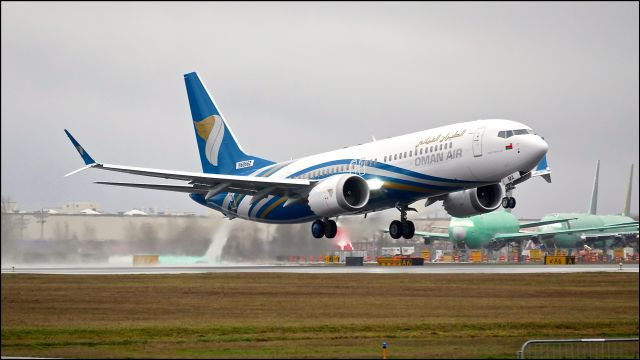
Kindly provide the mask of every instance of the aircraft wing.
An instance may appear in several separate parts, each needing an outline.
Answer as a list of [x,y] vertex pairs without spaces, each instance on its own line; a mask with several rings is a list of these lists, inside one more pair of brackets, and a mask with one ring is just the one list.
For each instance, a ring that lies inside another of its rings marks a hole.
[[419,231],[415,231],[414,235],[422,237],[425,237],[437,239],[449,240],[449,234],[447,233],[439,233],[429,232]]
[[640,223],[637,221],[631,221],[633,222],[628,222],[615,224],[607,225],[605,226],[613,226],[617,227],[622,226],[630,226],[628,227],[635,226],[636,226]]
[[624,231],[626,232],[606,233],[586,233],[581,236],[585,243],[585,244],[589,245],[603,240],[614,239],[614,243],[613,246],[627,246],[632,244],[635,242],[637,247],[638,237],[638,231]]
[[97,183],[110,185],[131,187],[204,194],[207,199],[223,191],[252,195],[255,201],[270,195],[293,196],[307,191],[318,181],[302,179],[272,178],[218,174],[198,173],[125,166],[105,164],[96,162],[80,145],[67,130],[64,130],[84,161],[86,166],[64,176],[68,176],[89,168],[93,168],[151,177],[185,181],[189,181],[189,186],[177,185],[144,184],[132,183],[102,182]]
[[567,221],[578,219],[576,218],[568,218],[570,219],[551,220],[522,223],[520,224],[520,228],[525,228],[541,226],[551,224],[565,222],[569,222]]
[[448,230],[449,227],[447,226],[430,226],[431,228],[436,229]]
[[629,227],[629,225],[621,224],[617,225],[596,227],[577,229],[568,229],[533,232],[505,233],[496,234],[494,238],[496,240],[511,240],[527,238],[531,239],[532,238],[549,237],[559,234],[588,233],[589,232],[598,233],[602,235],[608,235],[610,236],[615,234],[605,234],[601,231],[607,231],[614,228],[618,228]]

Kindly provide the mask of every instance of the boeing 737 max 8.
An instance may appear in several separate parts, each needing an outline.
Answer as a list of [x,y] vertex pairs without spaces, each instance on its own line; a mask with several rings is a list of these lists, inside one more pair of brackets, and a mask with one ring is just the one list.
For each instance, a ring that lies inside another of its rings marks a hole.
[[[67,135],[80,154],[86,166],[69,174],[88,168],[93,168],[189,182],[185,184],[164,184],[97,182],[104,184],[170,191],[185,192],[196,202],[221,212],[228,217],[271,223],[296,223],[312,221],[312,233],[315,238],[334,237],[337,229],[334,217],[353,214],[362,214],[396,207],[401,213],[400,219],[392,222],[389,229],[392,237],[413,238],[415,228],[406,216],[410,203],[427,198],[425,206],[439,200],[444,201],[444,207],[453,216],[461,217],[490,212],[502,205],[506,207],[516,206],[511,192],[515,185],[530,178],[533,171],[544,171],[539,164],[546,164],[547,143],[528,126],[511,120],[480,120],[450,125],[278,163],[248,154],[241,147],[223,115],[196,73],[189,73],[184,76],[203,173],[163,170],[97,163],[65,129]],[[507,195],[503,198],[502,183],[506,185]]]

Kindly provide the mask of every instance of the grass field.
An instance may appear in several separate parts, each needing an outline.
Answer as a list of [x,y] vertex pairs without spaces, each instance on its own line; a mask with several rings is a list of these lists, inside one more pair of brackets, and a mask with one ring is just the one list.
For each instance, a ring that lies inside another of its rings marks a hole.
[[535,338],[638,337],[638,273],[513,274],[438,274],[317,274],[211,273],[176,275],[2,275],[2,356],[85,357],[341,357],[381,357],[381,342],[387,341],[389,358],[412,357],[461,357],[465,358],[514,357],[524,341]]

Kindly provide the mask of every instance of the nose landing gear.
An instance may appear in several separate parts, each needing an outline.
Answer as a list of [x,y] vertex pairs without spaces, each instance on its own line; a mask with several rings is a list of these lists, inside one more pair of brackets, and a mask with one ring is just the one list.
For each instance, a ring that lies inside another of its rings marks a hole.
[[417,211],[416,209],[407,207],[406,205],[397,205],[396,208],[400,211],[401,215],[401,221],[396,220],[392,221],[389,227],[389,232],[390,236],[394,239],[398,239],[402,237],[406,239],[410,239],[414,236],[415,232],[415,226],[413,222],[407,220],[407,211]]
[[330,219],[325,218],[322,220],[315,220],[312,224],[311,230],[313,237],[318,238],[322,238],[324,235],[328,238],[334,238],[337,233],[337,225],[335,221]]

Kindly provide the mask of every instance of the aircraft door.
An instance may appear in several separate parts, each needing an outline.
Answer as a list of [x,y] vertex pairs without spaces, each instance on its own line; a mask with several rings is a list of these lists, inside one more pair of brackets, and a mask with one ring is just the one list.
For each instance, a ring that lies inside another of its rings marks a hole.
[[473,140],[473,151],[474,157],[478,157],[482,156],[482,139],[485,131],[485,127],[479,127],[474,131]]

